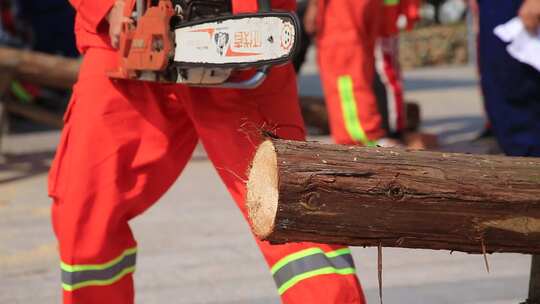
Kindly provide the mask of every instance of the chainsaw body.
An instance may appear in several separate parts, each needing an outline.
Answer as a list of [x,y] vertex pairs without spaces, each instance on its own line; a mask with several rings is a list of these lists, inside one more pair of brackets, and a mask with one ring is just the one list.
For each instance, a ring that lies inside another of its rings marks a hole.
[[[141,80],[174,83],[181,83],[197,86],[212,86],[236,88],[254,88],[264,81],[267,71],[271,66],[285,63],[291,59],[297,49],[299,25],[296,16],[290,13],[268,11],[269,5],[259,4],[259,12],[246,14],[233,14],[231,0],[130,0],[126,3],[124,15],[131,18],[134,22],[123,24],[118,52],[120,57],[119,66],[108,74],[112,78]],[[255,68],[257,71],[249,78],[241,81],[231,82],[230,80],[235,71]]]

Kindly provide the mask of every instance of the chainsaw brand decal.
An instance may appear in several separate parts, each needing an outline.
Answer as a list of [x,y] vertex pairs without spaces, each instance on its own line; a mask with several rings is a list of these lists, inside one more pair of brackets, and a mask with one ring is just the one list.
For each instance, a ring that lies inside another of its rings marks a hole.
[[260,48],[262,45],[262,37],[260,32],[256,31],[247,32],[243,31],[244,32],[235,32],[234,41],[234,47],[238,49],[243,49]]
[[241,57],[256,56],[261,54],[260,52],[256,52],[236,51],[234,50],[249,50],[260,49],[262,46],[262,36],[260,32],[256,31],[243,31],[241,32],[235,32],[233,46],[229,48],[226,54],[227,57]]
[[223,56],[225,52],[225,50],[229,42],[229,34],[225,32],[218,32],[214,34],[214,40],[216,44],[218,54],[221,56]]
[[288,58],[294,46],[296,31],[292,21],[275,16],[261,17],[248,17],[210,22],[175,29],[175,38],[176,44],[174,61],[180,63],[199,63],[214,64],[247,63]]
[[281,34],[281,46],[284,50],[289,51],[290,51],[293,45],[294,39],[294,29],[293,25],[289,23],[285,23]]

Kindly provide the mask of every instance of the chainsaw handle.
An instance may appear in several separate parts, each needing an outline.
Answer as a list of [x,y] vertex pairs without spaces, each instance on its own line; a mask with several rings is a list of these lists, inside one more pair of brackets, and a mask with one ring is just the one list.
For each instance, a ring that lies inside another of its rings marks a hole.
[[269,66],[261,66],[251,78],[243,81],[237,82],[226,82],[212,87],[232,89],[254,89],[258,87],[263,83],[267,76],[269,70]]

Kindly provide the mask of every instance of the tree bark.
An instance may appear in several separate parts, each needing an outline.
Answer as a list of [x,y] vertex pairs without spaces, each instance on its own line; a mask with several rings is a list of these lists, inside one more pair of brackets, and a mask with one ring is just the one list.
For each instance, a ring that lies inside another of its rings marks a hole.
[[20,115],[30,120],[58,128],[63,128],[63,122],[62,115],[50,112],[32,104],[24,104],[16,102],[11,102],[9,101],[5,103],[6,110],[11,113]]
[[307,241],[362,246],[376,246],[450,250],[472,253],[512,252],[532,254],[540,254],[540,159],[443,153],[382,148],[368,148],[276,140],[267,140],[259,147],[249,173],[247,200],[249,214],[255,234],[260,238],[276,243]]
[[76,81],[80,63],[79,60],[50,55],[36,52],[26,51],[10,48],[0,47],[0,71],[12,70],[16,79],[40,85],[56,88],[66,89],[71,87]]

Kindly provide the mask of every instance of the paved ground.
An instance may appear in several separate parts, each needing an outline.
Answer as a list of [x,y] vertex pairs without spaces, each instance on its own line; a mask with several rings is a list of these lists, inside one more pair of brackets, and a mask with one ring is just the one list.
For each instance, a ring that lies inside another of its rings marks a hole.
[[[246,225],[232,203],[209,162],[207,162],[200,151],[168,194],[144,216],[135,220],[132,225],[139,240],[140,251],[136,282],[138,290],[138,303],[252,303],[256,304],[279,303],[273,284],[262,258],[251,239]],[[22,135],[10,136],[4,145],[5,159],[0,161],[0,303],[59,303],[59,276],[56,246],[49,223],[49,201],[46,196],[46,174],[58,135],[55,131]],[[528,256],[510,254],[489,256],[491,274],[486,273],[482,257],[455,253],[414,250],[384,249],[384,303],[455,303],[478,304],[517,303],[526,297],[530,260]],[[482,110],[472,67],[417,70],[406,74],[407,97],[421,102],[424,115],[424,128],[438,134],[448,150],[482,151],[486,146],[467,143],[483,126]],[[370,303],[378,303],[376,250],[357,248],[353,250],[358,266],[358,271]],[[301,81],[301,91],[313,94],[319,92],[315,71],[309,67]]]

